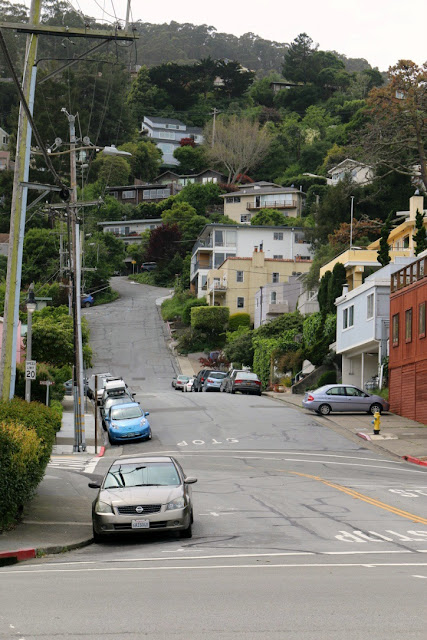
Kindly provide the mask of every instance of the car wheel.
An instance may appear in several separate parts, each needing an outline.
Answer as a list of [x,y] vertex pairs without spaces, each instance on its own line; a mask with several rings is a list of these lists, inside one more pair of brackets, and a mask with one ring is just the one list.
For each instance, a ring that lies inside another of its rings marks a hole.
[[150,430],[148,437],[147,435],[147,440],[151,440],[152,438],[152,433]]
[[231,389],[231,393],[234,394],[236,393],[236,390],[235,389]]
[[194,521],[193,513],[193,510],[191,510],[191,517],[190,521],[192,525]]
[[96,543],[98,543],[102,541],[102,536],[96,532],[96,531],[93,525],[93,541]]
[[321,405],[320,405],[318,410],[319,414],[325,416],[329,415],[331,411],[331,407],[327,404],[323,404]]
[[89,308],[91,305],[91,303],[89,302],[87,302],[84,304],[85,308]]
[[258,396],[262,396],[262,392],[261,391],[257,393]]
[[183,538],[192,538],[192,525],[190,521],[190,525],[185,529],[180,532],[180,536]]
[[378,403],[373,403],[370,408],[369,412],[372,416],[373,415],[377,412],[381,414],[383,409],[383,407]]

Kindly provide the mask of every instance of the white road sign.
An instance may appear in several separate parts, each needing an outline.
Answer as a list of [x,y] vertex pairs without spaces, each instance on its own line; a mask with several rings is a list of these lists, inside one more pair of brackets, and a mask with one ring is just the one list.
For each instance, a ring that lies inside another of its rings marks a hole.
[[33,380],[37,379],[36,378],[36,361],[30,360],[32,361],[26,361],[26,370],[25,375],[26,379]]

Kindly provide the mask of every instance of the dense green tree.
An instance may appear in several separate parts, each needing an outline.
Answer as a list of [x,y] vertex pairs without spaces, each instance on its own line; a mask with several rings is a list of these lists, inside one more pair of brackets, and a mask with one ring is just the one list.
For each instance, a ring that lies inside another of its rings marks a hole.
[[86,238],[84,249],[84,267],[95,269],[95,271],[83,271],[83,288],[88,292],[93,292],[108,285],[108,282],[115,272],[122,272],[124,265],[124,260],[126,252],[125,242],[111,233],[95,232]]
[[416,244],[415,251],[415,255],[418,255],[427,248],[427,233],[426,228],[424,225],[424,216],[417,208],[415,226],[416,232],[413,236],[413,239]]
[[133,182],[135,178],[146,182],[150,182],[158,175],[162,160],[162,153],[151,140],[140,140],[136,142],[127,142],[121,145],[118,149],[131,153],[131,157],[126,157],[126,161],[130,164],[130,178]]
[[98,179],[101,185],[106,186],[124,186],[129,184],[131,168],[128,160],[120,156],[107,156],[102,154],[94,161],[93,165],[96,167]]
[[391,259],[389,253],[390,255],[390,246],[388,242],[388,237],[391,229],[394,212],[390,212],[381,230],[380,243],[377,260],[383,267],[390,263]]
[[[43,362],[60,367],[72,364],[74,357],[73,318],[68,313],[68,309],[65,305],[61,307],[48,307],[38,312],[34,312],[32,328],[32,354],[35,360],[39,362]],[[83,353],[87,368],[91,366],[91,350],[89,346],[89,330],[86,319],[82,318],[82,331]]]
[[204,147],[193,147],[189,145],[176,148],[173,154],[180,164],[179,171],[182,174],[189,174],[198,173],[207,168],[209,165],[205,149]]
[[221,190],[217,184],[213,183],[202,184],[198,183],[192,183],[183,188],[176,197],[176,202],[185,202],[192,206],[199,215],[206,215],[209,207],[222,204],[222,199],[220,198]]
[[242,365],[251,366],[252,368],[254,355],[253,335],[253,331],[246,331],[245,333],[233,332],[237,335],[229,342],[228,342],[224,348],[224,353],[226,357],[230,362]]
[[284,224],[285,219],[283,213],[277,210],[271,209],[264,209],[251,218],[251,225],[272,226],[279,226]]
[[319,284],[317,298],[319,305],[320,311],[325,314],[329,312],[329,286],[332,276],[332,272],[329,270],[325,272],[325,273],[321,279]]
[[167,92],[163,89],[155,85],[150,76],[148,66],[141,66],[136,77],[133,81],[129,92],[127,96],[127,102],[131,109],[134,117],[134,120],[140,129],[143,121],[143,117],[167,109],[169,105],[169,100]]
[[37,281],[44,282],[55,277],[59,268],[59,234],[54,230],[33,228],[27,231],[24,238],[22,270],[22,282],[26,284]]
[[342,290],[344,285],[347,284],[346,273],[345,266],[341,262],[337,262],[333,268],[331,277],[328,283],[327,300],[328,298],[327,312],[331,314],[336,314],[335,300],[342,295]]
[[306,83],[312,80],[312,62],[315,51],[316,52],[318,45],[314,46],[313,40],[305,33],[300,33],[289,46],[285,55],[283,67],[283,76],[289,81]]

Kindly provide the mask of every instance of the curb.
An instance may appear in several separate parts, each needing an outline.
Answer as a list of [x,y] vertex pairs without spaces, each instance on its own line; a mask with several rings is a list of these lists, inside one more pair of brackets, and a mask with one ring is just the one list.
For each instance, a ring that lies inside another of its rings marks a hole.
[[416,464],[420,466],[424,466],[427,467],[427,460],[422,460],[418,458],[411,456],[402,456],[403,459],[408,462]]
[[104,456],[106,447],[105,446],[101,446],[100,449],[99,453],[94,457],[102,457]]
[[21,561],[32,559],[36,557],[36,548],[24,548],[19,550],[7,552],[0,552],[0,566],[4,566],[14,564]]
[[357,432],[356,435],[363,439],[367,441],[372,441],[369,435],[362,432]]

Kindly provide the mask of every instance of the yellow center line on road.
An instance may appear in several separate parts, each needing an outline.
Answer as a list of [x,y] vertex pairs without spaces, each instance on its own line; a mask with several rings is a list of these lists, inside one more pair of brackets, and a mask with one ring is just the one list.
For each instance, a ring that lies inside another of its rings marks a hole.
[[299,476],[315,480],[349,495],[355,498],[399,516],[410,520],[415,523],[427,525],[427,518],[423,518],[392,506],[370,497],[355,491],[352,489],[330,482],[320,477],[312,475],[291,471],[286,472]]

